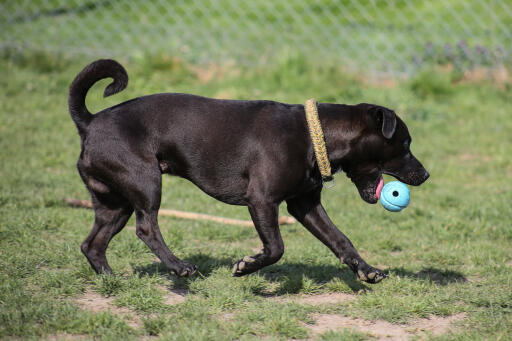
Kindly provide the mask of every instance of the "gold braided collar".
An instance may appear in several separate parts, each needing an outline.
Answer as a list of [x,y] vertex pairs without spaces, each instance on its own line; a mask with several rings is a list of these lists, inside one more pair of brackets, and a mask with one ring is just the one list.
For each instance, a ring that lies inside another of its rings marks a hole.
[[310,135],[312,141],[317,162],[323,181],[325,182],[333,180],[333,177],[331,173],[331,168],[328,159],[324,136],[322,128],[320,122],[316,103],[316,99],[311,98],[306,101],[304,106]]

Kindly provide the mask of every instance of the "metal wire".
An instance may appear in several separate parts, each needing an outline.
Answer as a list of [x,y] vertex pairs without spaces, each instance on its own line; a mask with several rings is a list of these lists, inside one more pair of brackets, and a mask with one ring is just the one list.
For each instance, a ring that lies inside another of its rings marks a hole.
[[12,48],[103,57],[127,56],[138,57],[146,55],[165,54],[195,63],[239,63],[251,65],[280,62],[288,58],[305,58],[318,63],[336,63],[350,69],[373,72],[410,73],[429,63],[448,63],[461,70],[482,66],[490,67],[512,63],[512,0],[349,0],[345,1],[325,0],[297,0],[283,1],[261,0],[242,1],[236,0],[158,0],[154,1],[134,0],[6,0],[0,2],[0,50]]

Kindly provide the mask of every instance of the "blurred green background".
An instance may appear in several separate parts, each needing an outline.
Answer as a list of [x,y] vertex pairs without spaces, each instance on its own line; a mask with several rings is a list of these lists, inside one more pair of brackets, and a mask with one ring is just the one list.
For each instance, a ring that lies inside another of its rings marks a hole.
[[2,0],[0,4],[0,48],[27,48],[67,54],[140,57],[147,54],[168,54],[189,62],[198,63],[265,65],[293,56],[301,55],[315,62],[330,63],[354,70],[407,75],[428,64],[447,63],[463,71],[476,65],[511,64],[512,29],[512,2],[504,0],[391,0],[387,1],[373,0],[356,1],[316,0],[273,1],[192,0],[152,1],[130,0],[48,0],[26,1]]

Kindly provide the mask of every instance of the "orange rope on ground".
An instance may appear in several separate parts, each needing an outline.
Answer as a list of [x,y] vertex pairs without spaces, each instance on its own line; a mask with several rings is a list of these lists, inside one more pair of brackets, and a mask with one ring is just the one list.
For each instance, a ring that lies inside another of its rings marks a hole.
[[[244,220],[222,217],[199,213],[175,210],[171,209],[159,209],[159,215],[163,216],[167,216],[184,219],[197,220],[202,220],[213,221],[224,224],[229,225],[236,225],[241,226],[254,227],[253,221],[248,220]],[[65,201],[68,205],[72,207],[89,208],[93,208],[91,201],[77,199],[73,198],[66,198]],[[294,224],[297,221],[293,218],[288,216],[283,216],[278,219],[279,226],[280,225]]]

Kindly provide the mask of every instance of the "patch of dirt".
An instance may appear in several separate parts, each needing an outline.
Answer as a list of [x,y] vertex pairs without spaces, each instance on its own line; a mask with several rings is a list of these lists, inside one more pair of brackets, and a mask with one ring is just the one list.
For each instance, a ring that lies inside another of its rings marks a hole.
[[231,91],[227,90],[223,90],[215,94],[214,98],[219,99],[230,99],[234,97]]
[[278,302],[295,302],[301,304],[308,304],[318,306],[318,305],[329,304],[343,303],[344,302],[351,301],[357,298],[357,295],[353,294],[344,293],[338,292],[340,293],[329,293],[309,295],[291,296],[273,296],[268,299],[274,300]]
[[190,67],[191,71],[195,74],[200,83],[204,84],[209,82],[213,80],[221,80],[231,75],[235,76],[240,74],[240,70],[236,69],[233,65],[222,66],[212,63],[211,63],[206,67]]
[[[375,86],[383,88],[394,88],[397,84],[399,79],[397,78],[385,77],[387,78],[376,78],[368,80],[361,79],[363,83],[368,85]],[[399,112],[398,109],[397,112]]]
[[133,328],[138,329],[141,325],[139,317],[132,311],[130,309],[122,307],[118,307],[113,304],[113,297],[105,297],[95,292],[91,291],[87,291],[75,301],[81,308],[92,312],[96,313],[104,311],[109,311],[117,315],[122,315],[126,317],[126,321],[129,326]]
[[188,293],[188,291],[184,289],[170,289],[163,287],[160,288],[166,292],[166,293],[164,297],[164,303],[168,305],[172,305],[177,304],[184,302]]
[[452,327],[453,323],[461,320],[465,317],[466,313],[460,313],[455,315],[447,316],[436,316],[434,315],[429,318],[417,319],[407,326],[409,326],[408,331],[411,332],[426,332],[431,333],[435,336],[443,334],[449,331]]
[[505,85],[510,82],[510,76],[508,70],[503,66],[498,66],[491,68],[483,68],[485,67],[474,68],[465,72],[460,82],[472,84],[473,83],[479,83],[484,81],[491,80],[493,83],[503,89]]
[[41,338],[41,340],[48,341],[55,341],[60,340],[58,341],[78,340],[90,340],[91,338],[90,336],[86,335],[78,335],[74,334],[60,333],[62,334],[57,334],[47,335]]
[[233,321],[235,314],[233,313],[225,313],[220,316],[220,320],[229,322]]
[[436,336],[446,333],[452,328],[452,324],[463,319],[466,315],[463,313],[445,317],[433,316],[429,318],[417,319],[408,324],[393,324],[384,320],[371,321],[331,314],[314,314],[315,325],[305,325],[315,334],[319,334],[331,330],[339,330],[347,328],[366,334],[381,340],[391,340],[396,341],[407,340],[427,333]]

